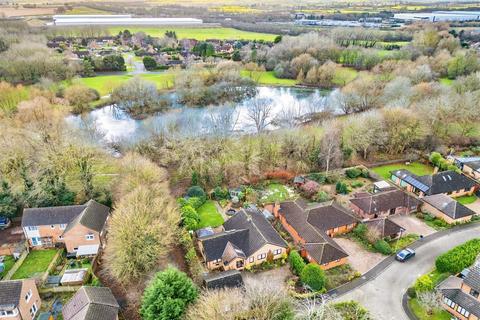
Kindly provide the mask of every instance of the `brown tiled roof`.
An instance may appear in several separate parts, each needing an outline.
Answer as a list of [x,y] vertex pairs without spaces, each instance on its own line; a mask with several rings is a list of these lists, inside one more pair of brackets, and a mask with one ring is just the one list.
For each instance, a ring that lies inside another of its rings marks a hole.
[[312,225],[318,229],[324,231],[331,229],[348,225],[355,223],[357,220],[349,211],[337,203],[334,202],[330,204],[314,208],[309,211],[307,221]]
[[[346,212],[337,207],[331,208],[333,204],[320,207],[314,207],[305,211],[300,204],[295,201],[281,203],[279,214],[283,216],[289,225],[291,225],[305,242],[304,248],[312,258],[320,264],[329,263],[348,256],[338,245],[338,244],[324,232],[330,228],[325,229],[325,225],[329,226],[333,224],[338,225],[338,223],[331,222],[333,217],[337,214],[341,217],[339,220],[351,222],[356,221],[352,216],[345,217]],[[314,210],[318,210],[314,214],[315,226],[311,224],[309,216]],[[325,213],[328,218],[326,223],[321,222],[321,218]]]
[[391,220],[387,218],[376,218],[378,219],[373,219],[362,222],[365,224],[370,228],[377,230],[382,238],[396,236],[401,230],[403,228]]
[[400,190],[397,189],[393,190],[388,190],[388,191],[371,194],[360,193],[355,195],[355,197],[349,201],[352,203],[363,211],[369,214],[375,214],[379,212],[383,212],[400,207],[406,207],[408,208],[417,206],[421,203],[416,198]]

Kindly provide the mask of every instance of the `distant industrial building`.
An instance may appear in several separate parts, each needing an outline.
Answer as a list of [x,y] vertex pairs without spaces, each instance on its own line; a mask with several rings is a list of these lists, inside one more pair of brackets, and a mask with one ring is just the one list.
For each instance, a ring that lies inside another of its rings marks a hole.
[[480,11],[436,11],[429,13],[402,13],[394,14],[394,19],[400,21],[428,21],[432,22],[453,21],[480,21]]
[[204,23],[201,19],[189,18],[135,18],[130,15],[55,15],[51,24],[55,26],[77,26],[94,25],[98,26],[105,25],[167,25],[196,25]]

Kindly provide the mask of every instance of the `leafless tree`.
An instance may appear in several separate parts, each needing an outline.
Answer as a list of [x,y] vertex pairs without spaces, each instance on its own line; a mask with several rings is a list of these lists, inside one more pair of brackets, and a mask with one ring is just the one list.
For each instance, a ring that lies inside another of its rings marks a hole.
[[325,174],[328,175],[329,171],[332,167],[336,167],[341,165],[342,161],[341,140],[341,131],[340,124],[334,121],[330,121],[324,124],[325,132],[321,144],[319,157],[319,161],[325,169]]
[[234,131],[239,118],[239,114],[234,106],[225,106],[221,107],[210,107],[208,114],[208,118],[206,122],[210,133],[216,136],[229,136]]
[[266,130],[269,124],[270,125],[272,121],[272,117],[273,105],[271,99],[259,98],[254,98],[247,107],[247,112],[246,116],[254,125],[258,134]]
[[418,292],[417,296],[419,303],[423,306],[427,313],[427,314],[431,315],[442,308],[442,299],[441,295],[437,292],[433,291],[428,291],[426,292]]
[[316,298],[312,299],[307,299],[298,304],[296,315],[296,320],[343,320],[342,315],[329,303],[327,299],[321,298]]

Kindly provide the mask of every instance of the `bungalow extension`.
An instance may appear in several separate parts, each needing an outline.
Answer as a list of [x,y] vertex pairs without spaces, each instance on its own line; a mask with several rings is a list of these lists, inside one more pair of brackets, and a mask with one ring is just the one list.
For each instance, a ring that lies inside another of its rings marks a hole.
[[297,244],[301,246],[301,253],[308,261],[318,263],[322,269],[326,270],[346,263],[348,255],[332,238],[337,235],[349,232],[357,225],[358,221],[353,215],[340,205],[334,202],[312,205],[310,205],[299,199],[295,201],[284,202],[274,207],[274,216],[279,219],[283,226],[289,233]]

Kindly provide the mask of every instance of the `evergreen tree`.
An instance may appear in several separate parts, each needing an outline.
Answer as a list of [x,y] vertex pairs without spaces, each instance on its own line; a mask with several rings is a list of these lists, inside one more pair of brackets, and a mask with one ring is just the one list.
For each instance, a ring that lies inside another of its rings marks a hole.
[[15,216],[18,210],[17,202],[16,198],[7,181],[3,180],[1,183],[0,194],[0,216],[11,218]]

